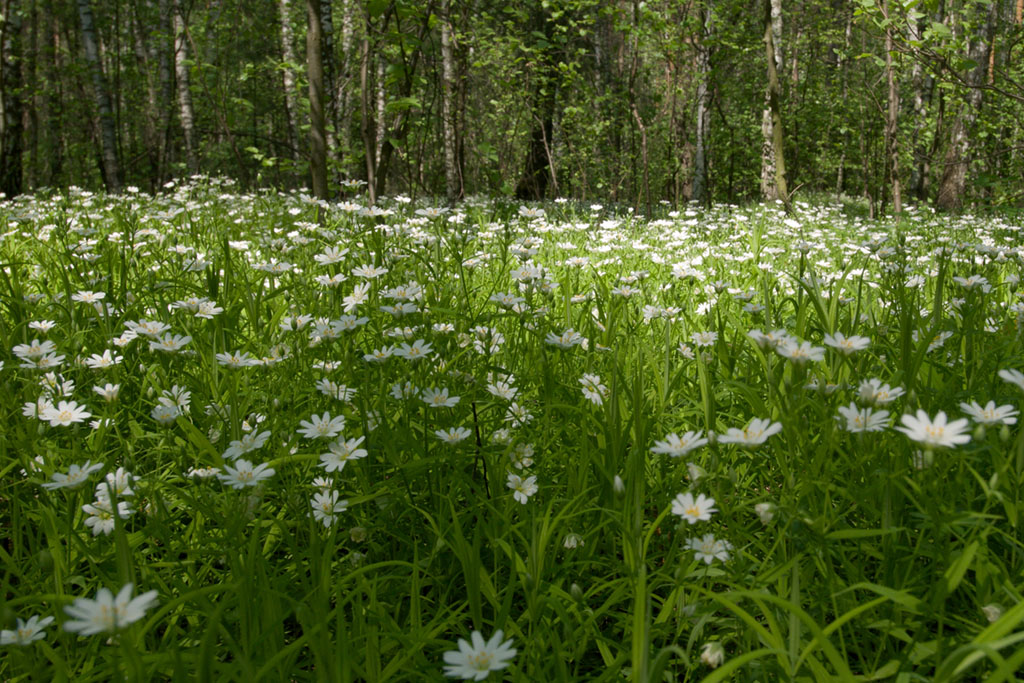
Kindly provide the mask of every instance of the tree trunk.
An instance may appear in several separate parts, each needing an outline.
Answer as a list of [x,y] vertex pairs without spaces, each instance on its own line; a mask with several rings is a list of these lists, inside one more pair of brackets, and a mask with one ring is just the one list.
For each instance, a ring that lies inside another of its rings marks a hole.
[[706,145],[710,123],[710,82],[711,74],[710,49],[707,44],[711,37],[713,8],[713,0],[708,0],[704,13],[703,32],[697,46],[697,77],[695,147],[694,172],[691,200],[706,206],[710,205],[710,194],[708,190],[708,169]]
[[118,193],[121,188],[121,171],[116,139],[115,122],[110,96],[100,57],[90,0],[76,0],[81,26],[83,44],[92,79],[94,99],[99,118],[101,153],[101,165],[106,188],[109,192]]
[[462,183],[461,170],[458,162],[454,98],[456,87],[453,43],[450,2],[445,2],[441,23],[442,81],[441,91],[443,140],[446,196],[449,205],[453,206],[462,194]]
[[147,46],[152,44],[153,40],[145,24],[145,18],[142,14],[140,5],[136,4],[132,24],[132,32],[134,43],[134,50],[138,67],[144,78],[146,91],[145,110],[142,116],[142,135],[147,158],[149,163],[149,182],[151,191],[155,191],[161,182],[163,154],[163,142],[159,125],[161,104],[159,100],[158,83],[154,77],[151,58],[153,53]]
[[307,71],[309,86],[310,114],[310,143],[311,147],[310,164],[313,194],[319,199],[328,199],[326,165],[326,136],[323,103],[323,95],[324,77],[322,61],[322,42],[320,0],[307,0],[308,29],[307,34]]
[[338,119],[336,123],[340,152],[345,159],[352,148],[351,140],[352,112],[353,107],[349,100],[349,84],[352,80],[352,73],[354,33],[354,24],[349,4],[355,0],[342,0],[341,13],[342,18],[341,29],[341,58],[340,67],[341,73],[335,85],[334,101],[336,105]]
[[[517,185],[515,192],[516,198],[522,200],[543,200],[546,194],[550,173],[548,149],[548,141],[552,138],[555,106],[554,84],[550,76],[549,56],[542,51],[537,57],[537,66],[532,77],[535,82],[533,93],[531,113],[532,125],[523,174]],[[551,27],[544,9],[538,4],[531,13],[531,25],[535,33],[542,33],[550,43]]]
[[[376,134],[374,120],[372,116],[370,82],[369,74],[371,66],[371,52],[368,34],[362,41],[360,72],[361,113],[361,120],[360,127],[364,150],[369,198],[371,204],[375,203],[376,197]],[[367,34],[369,33],[369,26],[367,26]]]
[[333,0],[320,0],[320,5],[322,46],[321,55],[324,77],[323,104],[325,123],[326,141],[328,153],[339,148],[337,134],[337,115],[336,84],[337,71],[335,53],[333,14]]
[[987,9],[987,17],[978,35],[974,36],[969,45],[968,58],[977,65],[966,75],[966,81],[969,88],[965,102],[961,107],[952,129],[951,138],[945,157],[943,173],[936,202],[939,207],[946,210],[958,210],[962,207],[971,153],[971,132],[982,104],[983,85],[985,81],[988,62],[988,52],[994,30],[998,3],[992,3]]
[[[773,201],[781,198],[777,183],[779,175],[777,165],[783,150],[775,148],[776,131],[774,125],[775,113],[772,102],[775,101],[775,110],[780,106],[781,88],[777,75],[783,69],[782,42],[782,13],[781,0],[764,0],[765,17],[764,22],[764,38],[768,63],[768,85],[765,92],[765,104],[762,114],[762,143],[761,194],[764,201]],[[777,93],[773,90],[772,81],[777,85]],[[781,140],[781,130],[777,133]]]
[[177,82],[180,120],[183,133],[186,155],[186,164],[190,173],[195,174],[199,172],[199,161],[195,133],[195,118],[191,94],[186,33],[186,24],[181,0],[173,0],[173,20],[175,40],[175,71]]
[[[838,57],[838,64],[840,83],[840,102],[846,102],[848,90],[849,70],[847,56],[850,48],[853,22],[852,14],[847,18],[844,36],[844,48]],[[843,126],[842,138],[840,144],[840,156],[838,166],[835,191],[838,196],[843,193],[845,182],[845,170],[847,151],[847,147],[849,143],[849,134],[847,126]]]
[[158,5],[159,25],[157,33],[160,39],[156,48],[159,90],[158,126],[161,138],[161,148],[163,152],[162,167],[166,164],[171,133],[173,90],[173,80],[171,64],[173,56],[173,37],[171,0],[159,0]]
[[291,24],[291,0],[279,0],[279,10],[281,25],[282,59],[285,64],[282,70],[282,82],[284,90],[285,106],[288,123],[288,132],[287,137],[291,150],[291,157],[297,162],[301,161],[300,145],[299,141],[301,137],[298,115],[299,107],[296,98],[296,90],[295,73],[293,68],[298,62],[293,43],[293,32]]
[[[913,91],[913,113],[914,119],[912,140],[913,154],[913,164],[911,170],[908,191],[918,201],[927,200],[930,169],[928,152],[924,132],[927,122],[928,107],[931,100],[931,92],[934,82],[930,76],[926,75],[920,60],[914,60],[911,69],[911,80]],[[908,28],[908,39],[915,43],[921,41],[921,25],[916,21],[911,21]]]
[[782,91],[777,66],[781,65],[781,48],[775,44],[775,33],[781,34],[781,0],[764,0],[765,28],[764,39],[766,51],[768,80],[767,92],[771,139],[768,147],[772,154],[772,169],[774,173],[774,185],[765,189],[764,180],[764,169],[762,173],[762,189],[765,200],[780,199],[788,213],[792,210],[786,184],[784,152],[783,125],[781,114],[781,99]]
[[23,141],[23,106],[21,92],[23,86],[20,47],[21,18],[20,10],[13,6],[11,0],[4,0],[0,8],[2,12],[0,19],[0,190],[8,197],[18,196],[23,190],[23,171],[22,167]]
[[[894,213],[898,215],[902,213],[902,201],[899,171],[898,131],[898,115],[900,103],[898,88],[896,83],[892,57],[894,47],[892,33],[892,26],[891,22],[887,24],[885,47],[886,51],[885,70],[888,90],[887,99],[888,107],[885,130],[886,153],[892,193]],[[884,0],[883,9],[885,16],[889,19],[889,0]]]

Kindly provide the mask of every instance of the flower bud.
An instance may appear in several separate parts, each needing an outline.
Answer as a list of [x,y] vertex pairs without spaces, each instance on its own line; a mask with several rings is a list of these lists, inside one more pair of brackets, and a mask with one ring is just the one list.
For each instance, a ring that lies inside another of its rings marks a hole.
[[40,569],[43,573],[50,573],[54,567],[54,560],[51,552],[47,549],[42,549],[37,554],[37,562]]
[[367,531],[365,527],[359,526],[354,526],[349,531],[351,542],[358,543],[365,541],[367,537]]
[[763,502],[755,505],[754,509],[761,522],[766,525],[771,522],[774,517],[777,508],[775,504],[770,502]]
[[725,656],[724,648],[720,641],[712,641],[704,644],[700,657],[702,663],[711,668],[716,668],[723,663]]
[[620,475],[615,475],[613,482],[613,491],[618,495],[622,495],[625,490],[625,485],[623,480]]
[[571,584],[569,594],[575,601],[580,602],[582,601],[584,596],[581,587],[575,582]]
[[1001,617],[1003,613],[1003,609],[1001,605],[994,603],[990,603],[981,608],[989,623],[993,623]]
[[998,434],[999,438],[1002,443],[1008,443],[1010,436],[1010,429],[1008,425],[1004,424],[1000,429]]

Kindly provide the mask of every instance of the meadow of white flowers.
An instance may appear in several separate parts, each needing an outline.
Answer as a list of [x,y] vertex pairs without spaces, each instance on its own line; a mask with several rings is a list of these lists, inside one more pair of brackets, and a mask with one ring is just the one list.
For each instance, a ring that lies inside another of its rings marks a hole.
[[218,680],[415,681],[444,679],[537,681],[812,680],[1013,680],[1024,663],[1024,436],[1017,421],[1024,385],[1021,221],[995,217],[942,217],[922,208],[883,224],[847,216],[836,206],[689,208],[660,205],[651,217],[618,208],[558,201],[537,207],[474,198],[452,209],[397,196],[368,207],[355,182],[344,201],[323,203],[298,193],[239,194],[228,181],[197,178],[153,197],[137,191],[113,198],[78,190],[0,202],[0,531],[2,680]]

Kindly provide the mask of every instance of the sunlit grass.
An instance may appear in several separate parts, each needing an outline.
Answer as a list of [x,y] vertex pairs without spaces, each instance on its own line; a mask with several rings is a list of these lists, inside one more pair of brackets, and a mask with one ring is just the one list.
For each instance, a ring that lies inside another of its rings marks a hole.
[[[677,211],[665,205],[649,217],[568,202],[531,207],[474,199],[451,211],[394,197],[364,211],[358,195],[328,206],[299,195],[238,195],[218,181],[199,181],[157,197],[71,194],[18,199],[4,203],[0,472],[4,614],[3,679],[440,680],[445,673],[527,681],[716,680],[1012,679],[1024,659],[1020,520],[1024,446],[1016,415],[1024,385],[1022,369],[1019,225],[997,219],[951,219],[913,211],[897,225],[844,217],[835,206],[800,206],[793,217],[764,207]],[[98,605],[132,583],[134,591],[103,613]],[[126,602],[152,590],[151,604]]]

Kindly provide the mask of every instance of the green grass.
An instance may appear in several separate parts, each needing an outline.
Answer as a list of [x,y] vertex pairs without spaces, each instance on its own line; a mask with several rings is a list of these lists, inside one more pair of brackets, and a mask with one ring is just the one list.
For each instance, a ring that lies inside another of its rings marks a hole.
[[[500,628],[518,652],[493,681],[1013,680],[1024,659],[1024,554],[1021,541],[1024,436],[1017,423],[967,427],[970,443],[929,449],[895,429],[904,414],[963,416],[962,403],[1020,406],[1022,390],[997,373],[1022,368],[1019,223],[1010,218],[952,219],[919,209],[896,223],[872,223],[830,205],[802,206],[788,219],[773,208],[660,209],[651,218],[552,202],[539,220],[502,201],[473,200],[440,217],[415,214],[426,206],[384,199],[385,215],[369,216],[293,194],[238,195],[218,181],[200,181],[157,196],[103,197],[80,192],[7,201],[0,208],[0,340],[5,365],[0,370],[0,573],[3,629],[35,614],[57,617],[38,642],[3,646],[3,680],[435,681],[443,679],[444,655],[476,629],[487,639]],[[63,628],[72,601],[129,583],[158,597],[145,616],[117,632],[82,637]],[[120,466],[132,474],[131,514],[97,536],[84,524],[96,485]],[[319,463],[333,439],[306,439],[298,423],[326,413],[345,416],[341,439],[361,438],[366,455],[329,474]],[[864,405],[862,385],[872,378],[900,389],[879,432],[851,433],[838,409]],[[267,431],[268,439],[240,457],[275,471],[258,485],[237,489],[190,471],[224,472],[230,442]],[[116,345],[128,322],[159,321],[192,340],[178,352],[153,351],[144,337]],[[24,368],[15,346],[49,339],[64,361],[44,389],[45,370]],[[32,416],[38,399],[84,404],[91,418],[62,427]],[[800,363],[747,334],[783,329],[823,358]],[[716,513],[692,525],[672,511],[673,498],[686,491],[715,498]],[[85,460],[104,465],[81,488],[46,490],[41,485]],[[727,437],[757,417],[781,426],[766,442],[745,449]],[[349,503],[328,526],[313,518],[311,501],[322,485]],[[678,458],[652,452],[656,443],[688,431],[711,440]],[[423,359],[363,360],[366,354],[419,340],[432,347]],[[413,282],[421,292],[399,318],[383,310],[390,290]],[[836,333],[870,338],[869,347],[845,356],[823,342]],[[687,543],[708,534],[729,544],[708,564]],[[536,477],[537,491],[521,504],[508,486],[508,473]],[[215,356],[237,351],[271,362],[231,369]],[[124,360],[107,369],[89,369],[83,360],[109,349]],[[460,399],[449,407],[431,407],[419,396],[434,387]],[[712,669],[700,656],[712,641],[724,646],[724,662]],[[221,311],[197,318],[189,298],[212,300]],[[567,349],[548,342],[571,328],[582,337]],[[435,432],[462,427],[466,439],[448,445]],[[73,300],[83,291],[103,292],[103,307]],[[107,403],[92,387],[119,384],[117,399]],[[162,425],[153,415],[162,402],[179,408]],[[335,262],[314,259],[331,246],[349,250]],[[353,272],[367,264],[388,270],[372,278]],[[591,397],[583,395],[583,375],[598,375]],[[501,293],[522,299],[512,308],[491,300]],[[989,288],[962,285],[972,275],[987,277]],[[350,299],[360,282],[370,284],[362,303]],[[284,328],[299,315],[313,319],[299,329]],[[45,333],[29,323],[53,320]]]

